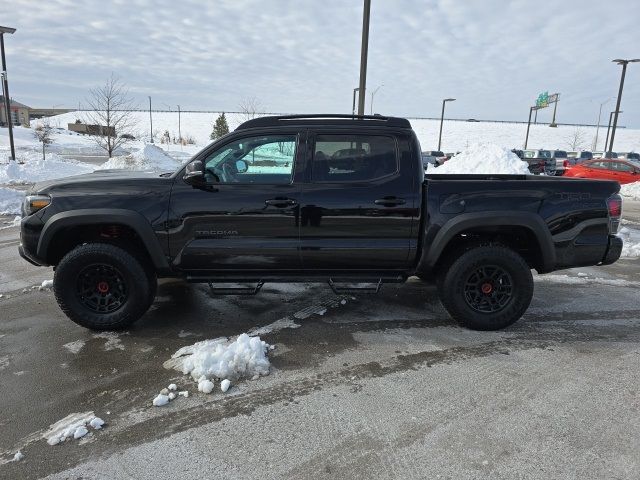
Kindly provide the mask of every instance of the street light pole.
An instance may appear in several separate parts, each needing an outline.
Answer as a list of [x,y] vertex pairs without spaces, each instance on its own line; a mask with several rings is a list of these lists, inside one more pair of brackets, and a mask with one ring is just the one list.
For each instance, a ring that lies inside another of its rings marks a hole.
[[181,145],[181,149],[182,149],[182,145],[181,128],[181,112],[180,105],[178,105],[178,118],[179,136],[179,141]]
[[[609,98],[600,104],[596,133],[595,138],[592,148],[593,151],[597,151],[597,147],[599,131],[600,122],[601,118],[601,114],[603,106],[610,101],[611,98]],[[606,146],[605,144],[605,148],[606,150]]]
[[525,139],[524,148],[526,151],[528,144],[528,140],[530,128],[532,112],[535,110],[537,111],[537,109],[534,105],[534,107],[530,107],[530,111],[528,121],[526,135]]
[[359,90],[358,115],[364,115],[365,111],[366,87],[367,59],[368,53],[368,42],[369,34],[370,14],[371,0],[364,0],[362,36],[361,54],[360,73]]
[[373,115],[373,105],[374,97],[377,92],[380,88],[384,86],[384,84],[380,84],[373,92],[371,92],[370,112],[371,115]]
[[152,144],[154,143],[153,136],[152,114],[152,109],[151,96],[148,96],[149,100],[149,105],[150,125],[150,143]]
[[634,59],[626,60],[620,59],[613,60],[613,62],[623,66],[622,70],[618,96],[615,111],[615,116],[614,116],[610,143],[608,151],[613,151],[614,142],[617,125],[618,115],[620,107],[625,77],[627,67],[628,63],[640,62],[640,59]]
[[[612,118],[615,112],[616,111],[611,111],[610,114],[606,137],[605,141],[605,145],[604,152],[605,158],[609,158],[607,156],[607,152],[613,151],[606,149],[609,147],[607,146],[609,139],[609,135],[611,130]],[[622,112],[617,112],[620,113],[624,113]]]
[[14,28],[0,26],[0,52],[2,63],[2,76],[6,118],[7,120],[10,146],[11,158],[14,162],[16,160],[13,133],[13,127],[11,119],[10,98],[8,84],[8,80],[4,44],[4,33],[12,34],[17,30]]
[[442,106],[441,117],[440,126],[439,137],[437,150],[440,151],[441,145],[441,140],[443,124],[444,115],[445,107],[446,102],[452,101],[456,101],[455,100],[454,98],[447,98],[442,100]]
[[352,113],[355,117],[356,113],[356,92],[360,91],[359,90],[359,88],[354,88],[353,91],[352,109]]

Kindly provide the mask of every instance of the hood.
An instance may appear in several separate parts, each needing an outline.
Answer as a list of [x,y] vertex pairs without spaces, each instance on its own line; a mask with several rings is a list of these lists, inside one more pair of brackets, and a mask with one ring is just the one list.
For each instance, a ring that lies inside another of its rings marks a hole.
[[165,184],[169,185],[172,181],[169,174],[165,173],[124,170],[110,169],[112,170],[97,170],[91,173],[49,180],[37,183],[30,189],[29,193],[47,193],[51,191],[92,189],[96,189],[108,191],[115,187],[140,187]]

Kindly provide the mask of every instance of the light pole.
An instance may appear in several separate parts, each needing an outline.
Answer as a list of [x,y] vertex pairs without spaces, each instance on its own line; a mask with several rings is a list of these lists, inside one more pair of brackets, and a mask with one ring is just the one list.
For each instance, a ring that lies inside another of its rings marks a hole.
[[359,88],[354,88],[353,91],[352,111],[352,114],[355,115],[356,113],[356,92],[360,91],[359,90]]
[[180,105],[178,105],[178,119],[179,137],[179,141],[181,145],[181,149],[182,149],[182,145],[181,128],[181,112]]
[[[607,150],[607,145],[611,128],[612,118],[615,112],[616,111],[611,111],[610,114],[606,137],[605,142],[605,147],[604,152],[605,158],[608,158],[607,153],[613,151],[611,150]],[[620,113],[624,113],[622,112],[617,112]]]
[[5,113],[7,121],[11,155],[11,160],[16,161],[13,134],[13,128],[11,118],[10,101],[10,97],[8,85],[7,69],[6,64],[4,44],[4,33],[12,34],[17,30],[14,28],[0,26],[0,48],[2,64],[2,76],[5,107]]
[[640,59],[635,59],[626,60],[622,59],[617,59],[613,60],[613,62],[623,66],[622,70],[618,96],[615,111],[615,116],[614,116],[610,143],[608,151],[613,151],[614,141],[617,123],[624,83],[627,65],[630,63],[640,62]]
[[446,102],[454,101],[457,99],[451,98],[450,98],[443,99],[442,104],[441,118],[440,125],[439,137],[437,150],[440,151],[441,145],[441,140],[443,124],[444,115],[445,107]]
[[362,35],[361,56],[359,90],[358,115],[364,115],[365,111],[365,102],[367,63],[370,14],[371,0],[364,0],[363,19]]
[[530,128],[532,112],[535,110],[537,114],[537,110],[541,108],[537,106],[532,106],[531,108],[530,106],[530,111],[528,121],[526,135],[524,144],[524,148],[526,151],[528,144],[528,140]]
[[152,114],[152,109],[151,96],[148,96],[149,100],[149,106],[150,126],[150,143],[152,144],[154,143],[153,136]]
[[[597,147],[598,139],[601,114],[603,106],[611,100],[611,98],[609,98],[600,104],[597,125],[596,133],[594,142],[592,148],[593,151],[597,151]],[[605,144],[605,148],[606,150],[606,146]]]
[[380,84],[374,91],[371,92],[370,110],[370,114],[373,115],[373,105],[374,97],[377,92],[380,88],[384,86],[384,84]]
[[559,93],[556,93],[555,96],[554,108],[552,121],[549,125],[549,127],[557,127],[557,125],[555,121],[556,117],[557,105],[559,101]]

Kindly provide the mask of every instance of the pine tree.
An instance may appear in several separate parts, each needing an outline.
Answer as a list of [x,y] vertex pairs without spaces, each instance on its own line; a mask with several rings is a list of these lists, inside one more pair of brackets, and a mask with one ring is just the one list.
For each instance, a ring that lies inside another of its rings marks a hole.
[[224,111],[216,120],[210,138],[211,140],[215,140],[229,133],[229,129],[225,115]]

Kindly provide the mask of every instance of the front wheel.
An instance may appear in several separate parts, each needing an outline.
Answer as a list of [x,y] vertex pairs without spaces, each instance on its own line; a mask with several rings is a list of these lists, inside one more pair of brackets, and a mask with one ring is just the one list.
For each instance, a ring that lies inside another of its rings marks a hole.
[[80,325],[93,330],[109,330],[125,328],[140,318],[147,310],[153,301],[155,294],[155,276],[143,264],[127,251],[111,244],[90,243],[76,247],[64,256],[56,268],[53,288],[56,299],[61,309],[71,320]]
[[438,291],[441,302],[449,313],[459,324],[475,330],[499,330],[516,322],[525,312],[530,304],[533,294],[533,279],[530,268],[521,256],[509,248],[498,246],[482,246],[468,250],[441,270],[438,285]]

